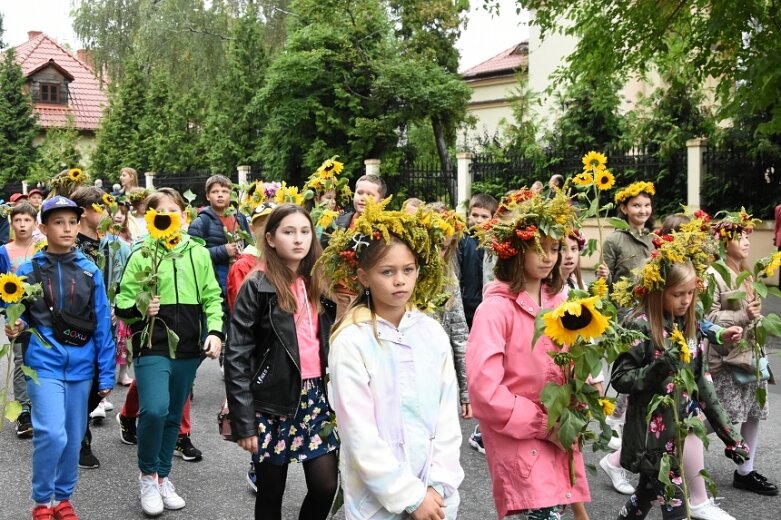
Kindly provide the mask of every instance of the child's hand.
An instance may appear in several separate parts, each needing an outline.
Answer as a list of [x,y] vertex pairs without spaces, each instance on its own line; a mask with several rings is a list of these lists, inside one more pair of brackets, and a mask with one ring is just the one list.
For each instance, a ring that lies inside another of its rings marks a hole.
[[410,515],[413,520],[439,520],[445,518],[445,514],[442,508],[444,507],[444,500],[433,488],[429,487],[427,490],[426,497],[419,507]]
[[238,440],[237,443],[244,450],[254,454],[258,452],[258,438],[255,434],[254,436],[243,438]]
[[725,448],[725,456],[729,458],[737,464],[741,464],[748,460],[749,460],[749,448],[742,440],[739,444],[727,445]]
[[547,438],[548,441],[552,443],[564,452],[567,448],[563,446],[558,436],[560,424],[556,423],[551,431],[551,432]]
[[761,300],[754,300],[748,305],[747,310],[748,315],[751,320],[754,320],[761,316]]
[[215,359],[219,357],[222,346],[222,341],[218,336],[214,335],[208,335],[204,342],[203,349],[204,354],[208,357]]
[[462,418],[466,419],[470,419],[473,418],[472,410],[471,407],[470,403],[463,403],[462,401],[461,406],[461,414]]
[[25,327],[21,319],[17,319],[13,328],[6,323],[5,328],[5,333],[8,338],[12,340],[19,336],[23,331]]
[[607,279],[610,275],[610,271],[608,267],[604,264],[599,264],[601,265],[597,266],[595,270],[595,274],[597,277]]
[[232,258],[238,255],[239,251],[238,250],[238,246],[237,244],[232,242],[233,243],[228,243],[225,245],[228,256]]
[[146,314],[150,317],[156,316],[159,312],[160,308],[160,301],[159,296],[154,296],[150,302],[147,308]]
[[108,396],[111,393],[111,389],[102,389],[98,391],[98,395],[102,398],[104,398]]
[[739,326],[732,326],[727,328],[722,331],[721,338],[724,345],[729,345],[734,344],[740,341],[742,337],[743,332],[743,328]]

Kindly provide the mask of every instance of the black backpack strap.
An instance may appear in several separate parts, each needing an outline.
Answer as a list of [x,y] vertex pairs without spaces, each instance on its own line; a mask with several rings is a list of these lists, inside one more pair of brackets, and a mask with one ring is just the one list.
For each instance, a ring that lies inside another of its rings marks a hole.
[[32,264],[34,273],[37,280],[41,285],[45,303],[51,312],[54,312],[54,309],[52,299],[48,293],[46,289],[46,284],[43,283],[42,274],[39,266],[37,260],[32,260]]

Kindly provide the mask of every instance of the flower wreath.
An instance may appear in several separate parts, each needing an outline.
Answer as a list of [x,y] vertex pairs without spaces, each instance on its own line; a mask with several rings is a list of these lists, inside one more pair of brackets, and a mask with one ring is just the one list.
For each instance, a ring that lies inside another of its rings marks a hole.
[[616,204],[619,205],[624,203],[630,199],[644,193],[652,197],[655,195],[655,185],[651,182],[640,181],[631,184],[617,192],[614,198]]
[[312,190],[313,194],[317,194],[321,195],[330,190],[334,190],[336,197],[338,206],[344,207],[349,203],[352,196],[352,192],[349,186],[349,182],[346,176],[340,176],[344,169],[343,163],[336,160],[339,155],[335,155],[322,163],[320,167],[310,176],[304,186],[304,190]]
[[90,177],[81,168],[71,168],[60,172],[54,176],[50,182],[51,189],[47,198],[51,198],[57,195],[69,196],[78,186],[89,183]]
[[742,206],[740,212],[720,212],[715,215],[722,218],[714,224],[713,229],[716,238],[725,244],[739,237],[743,232],[751,234],[755,225],[762,220],[752,218],[745,210]]
[[364,290],[357,277],[357,268],[360,257],[373,240],[384,240],[387,245],[393,236],[401,240],[411,249],[417,260],[419,272],[412,300],[419,309],[428,310],[429,305],[438,297],[445,283],[445,265],[439,254],[440,247],[452,227],[446,220],[432,211],[423,209],[413,215],[400,211],[389,211],[384,209],[392,198],[390,197],[376,203],[369,200],[362,215],[356,219],[354,228],[336,230],[331,236],[329,244],[318,261],[318,265],[322,268],[331,289],[345,288],[354,293],[359,293]]
[[257,207],[273,201],[277,192],[282,187],[281,183],[274,181],[267,182],[260,180],[256,180],[248,186],[241,199],[239,207],[244,214],[252,215]]
[[696,272],[698,288],[703,289],[707,269],[715,260],[718,249],[718,243],[715,239],[708,221],[710,217],[699,211],[690,222],[682,224],[679,230],[656,238],[654,242],[656,249],[652,252],[648,261],[642,266],[634,269],[635,280],[624,277],[613,285],[612,299],[621,307],[630,307],[653,291],[665,288],[667,272],[672,265],[687,262],[691,262]]
[[150,196],[152,192],[145,188],[138,188],[131,190],[126,194],[125,194],[122,201],[128,202],[131,206],[144,201],[148,197]]
[[547,198],[524,187],[509,195],[502,201],[493,218],[486,222],[477,233],[481,244],[490,253],[496,254],[500,259],[510,259],[533,242],[538,251],[542,253],[541,239],[543,235],[559,240],[571,234],[577,225],[576,213],[565,193],[558,189],[552,198]]

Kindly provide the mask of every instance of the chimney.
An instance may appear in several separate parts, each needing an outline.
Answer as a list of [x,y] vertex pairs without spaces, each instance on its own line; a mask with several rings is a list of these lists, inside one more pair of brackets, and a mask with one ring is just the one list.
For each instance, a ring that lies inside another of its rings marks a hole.
[[40,31],[28,31],[28,40],[31,40],[42,34],[42,32]]
[[76,55],[79,60],[94,70],[94,65],[92,57],[91,52],[86,49],[79,49],[76,51]]

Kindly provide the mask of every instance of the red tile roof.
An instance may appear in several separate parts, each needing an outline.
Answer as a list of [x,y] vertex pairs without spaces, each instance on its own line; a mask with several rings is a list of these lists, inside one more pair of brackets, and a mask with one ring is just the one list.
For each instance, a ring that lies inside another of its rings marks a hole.
[[96,130],[99,126],[103,110],[108,103],[104,90],[106,86],[104,82],[98,79],[91,67],[70,53],[51,38],[42,33],[15,47],[16,60],[22,68],[24,75],[28,76],[47,66],[51,59],[59,69],[67,71],[74,79],[69,84],[69,96],[68,105],[60,105],[48,103],[35,103],[35,109],[39,119],[39,125],[44,128],[65,126],[68,114],[72,114],[77,130]]
[[519,70],[528,66],[528,41],[523,41],[483,62],[462,72],[463,79],[473,79],[511,74],[513,74]]

